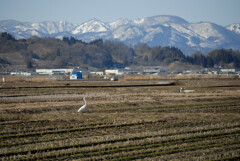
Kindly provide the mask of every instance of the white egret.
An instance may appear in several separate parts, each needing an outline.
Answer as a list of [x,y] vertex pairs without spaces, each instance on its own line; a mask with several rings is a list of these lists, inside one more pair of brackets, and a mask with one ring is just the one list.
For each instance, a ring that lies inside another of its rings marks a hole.
[[183,88],[181,87],[179,91],[179,93],[182,93],[183,92]]
[[83,99],[85,103],[82,107],[79,108],[78,112],[81,112],[86,109],[87,105],[87,103],[85,99],[85,97],[83,97]]

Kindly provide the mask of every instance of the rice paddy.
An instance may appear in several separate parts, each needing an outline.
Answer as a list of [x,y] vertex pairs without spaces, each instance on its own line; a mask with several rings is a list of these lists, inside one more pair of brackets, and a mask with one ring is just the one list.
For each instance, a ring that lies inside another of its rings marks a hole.
[[[240,160],[240,79],[195,79],[193,80],[174,80],[175,85],[169,86],[140,86],[96,88],[84,87],[84,85],[121,85],[126,84],[130,85],[153,84],[158,83],[153,81],[125,81],[121,82],[95,81],[90,82],[82,81],[76,82],[61,81],[51,82],[51,88],[47,88],[50,82],[41,83],[28,82],[1,84],[0,93],[0,160]],[[83,99],[84,95],[88,103],[87,109],[81,114],[76,111],[84,104]],[[179,87],[192,91],[188,93],[179,93]],[[16,86],[32,88],[7,88]],[[59,88],[53,87],[55,82]],[[81,86],[81,88],[73,88],[73,86]],[[36,86],[45,88],[34,88]]]

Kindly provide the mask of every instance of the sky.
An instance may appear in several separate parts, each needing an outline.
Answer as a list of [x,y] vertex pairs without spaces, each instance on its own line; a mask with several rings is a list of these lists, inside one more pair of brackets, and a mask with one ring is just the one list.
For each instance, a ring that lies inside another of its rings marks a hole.
[[240,23],[240,0],[0,0],[0,20],[4,20],[11,19],[26,22],[57,21],[64,20],[73,23],[80,24],[95,18],[104,22],[111,22],[122,18],[126,18],[131,20],[135,19],[160,15],[171,15],[178,16],[189,22],[194,23],[203,21],[212,22],[220,25],[225,26],[235,23]]

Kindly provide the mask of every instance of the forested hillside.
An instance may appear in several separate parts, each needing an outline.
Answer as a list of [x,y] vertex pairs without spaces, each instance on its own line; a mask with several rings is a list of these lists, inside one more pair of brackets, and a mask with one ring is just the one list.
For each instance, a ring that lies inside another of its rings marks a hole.
[[1,33],[0,42],[0,64],[2,69],[6,68],[11,69],[15,68],[22,69],[47,68],[70,68],[78,66],[82,68],[94,67],[95,68],[107,68],[122,67],[134,65],[138,66],[147,65],[157,65],[166,66],[174,62],[181,62],[188,64],[199,65],[203,67],[212,67],[216,66],[229,67],[240,67],[240,52],[229,49],[217,49],[212,51],[205,55],[200,52],[187,56],[178,49],[174,47],[162,47],[158,46],[154,47],[150,47],[146,44],[139,44],[133,47],[130,47],[119,41],[98,39],[87,43],[72,37],[64,37],[63,40],[47,37],[49,38],[30,37],[32,38],[16,40],[12,35],[5,33]]

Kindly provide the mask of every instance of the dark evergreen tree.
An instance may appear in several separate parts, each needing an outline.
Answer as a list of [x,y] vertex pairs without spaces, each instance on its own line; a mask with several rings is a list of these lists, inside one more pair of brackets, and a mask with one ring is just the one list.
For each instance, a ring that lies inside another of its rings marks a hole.
[[1,33],[1,37],[8,40],[12,40],[15,41],[16,39],[10,34],[6,32],[2,32],[4,33]]

